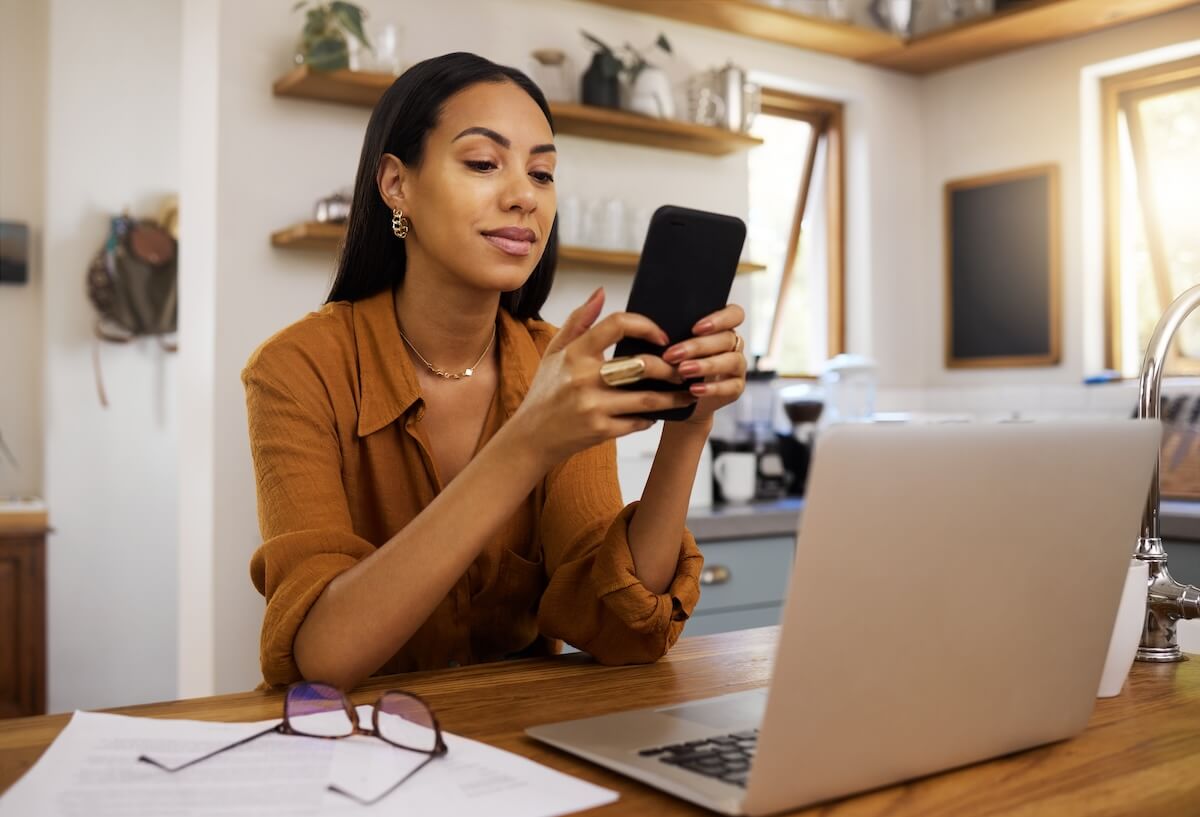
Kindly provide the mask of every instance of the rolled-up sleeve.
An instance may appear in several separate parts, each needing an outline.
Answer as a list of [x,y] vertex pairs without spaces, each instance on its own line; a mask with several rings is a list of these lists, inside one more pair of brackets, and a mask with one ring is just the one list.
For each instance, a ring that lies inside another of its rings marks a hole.
[[296,392],[248,368],[242,375],[246,391],[250,447],[255,469],[259,521],[263,542],[251,559],[250,571],[253,584],[267,599],[259,646],[263,678],[269,685],[283,685],[302,678],[293,653],[293,641],[309,609],[334,578],[374,552],[375,546],[353,532],[346,495],[341,480],[341,455],[330,405],[317,389]]
[[538,609],[539,630],[549,637],[560,638],[606,664],[649,663],[663,656],[679,637],[699,598],[699,577],[703,561],[692,534],[684,528],[674,577],[664,594],[653,593],[637,577],[628,538],[628,526],[639,504],[635,502],[623,507],[617,478],[615,442],[609,441],[571,457],[547,475],[546,497],[538,529],[549,580]]

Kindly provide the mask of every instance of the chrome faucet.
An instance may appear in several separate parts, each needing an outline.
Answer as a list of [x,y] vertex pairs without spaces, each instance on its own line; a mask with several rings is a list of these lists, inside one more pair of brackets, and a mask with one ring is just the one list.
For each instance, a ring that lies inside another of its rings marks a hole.
[[[1137,559],[1148,563],[1148,598],[1145,624],[1137,655],[1138,660],[1149,662],[1176,662],[1186,660],[1177,643],[1176,624],[1177,620],[1200,618],[1200,587],[1182,584],[1171,577],[1167,567],[1167,557],[1159,532],[1160,496],[1159,473],[1160,463],[1156,465],[1143,518],[1141,532],[1134,555]],[[1140,378],[1138,417],[1157,419],[1160,413],[1160,396],[1163,371],[1173,339],[1184,319],[1200,305],[1200,285],[1187,290],[1170,305],[1158,324],[1149,343]]]

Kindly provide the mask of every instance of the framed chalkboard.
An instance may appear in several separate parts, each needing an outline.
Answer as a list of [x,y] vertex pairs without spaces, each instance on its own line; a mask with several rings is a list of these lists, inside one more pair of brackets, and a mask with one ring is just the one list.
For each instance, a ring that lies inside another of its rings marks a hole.
[[1060,362],[1060,306],[1061,302],[1058,166],[1045,165],[954,181],[945,184],[945,363],[948,368],[1050,366]]

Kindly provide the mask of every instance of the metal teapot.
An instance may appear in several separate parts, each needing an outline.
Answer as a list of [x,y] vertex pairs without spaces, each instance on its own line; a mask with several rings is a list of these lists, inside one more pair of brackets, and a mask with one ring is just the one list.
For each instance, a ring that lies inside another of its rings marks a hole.
[[689,112],[692,120],[701,124],[714,125],[736,132],[748,132],[761,108],[761,90],[758,85],[747,81],[744,69],[730,62],[721,68],[707,71],[693,77],[689,85]]

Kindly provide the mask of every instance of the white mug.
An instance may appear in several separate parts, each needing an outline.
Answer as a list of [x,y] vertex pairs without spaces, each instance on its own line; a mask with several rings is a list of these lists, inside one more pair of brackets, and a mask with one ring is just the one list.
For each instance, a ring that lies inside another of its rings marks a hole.
[[756,489],[757,457],[753,452],[725,452],[716,457],[713,464],[713,471],[725,500],[731,503],[745,503],[754,498]]
[[1097,697],[1113,697],[1120,693],[1133,663],[1144,626],[1147,602],[1148,564],[1137,559],[1130,561],[1111,638]]

